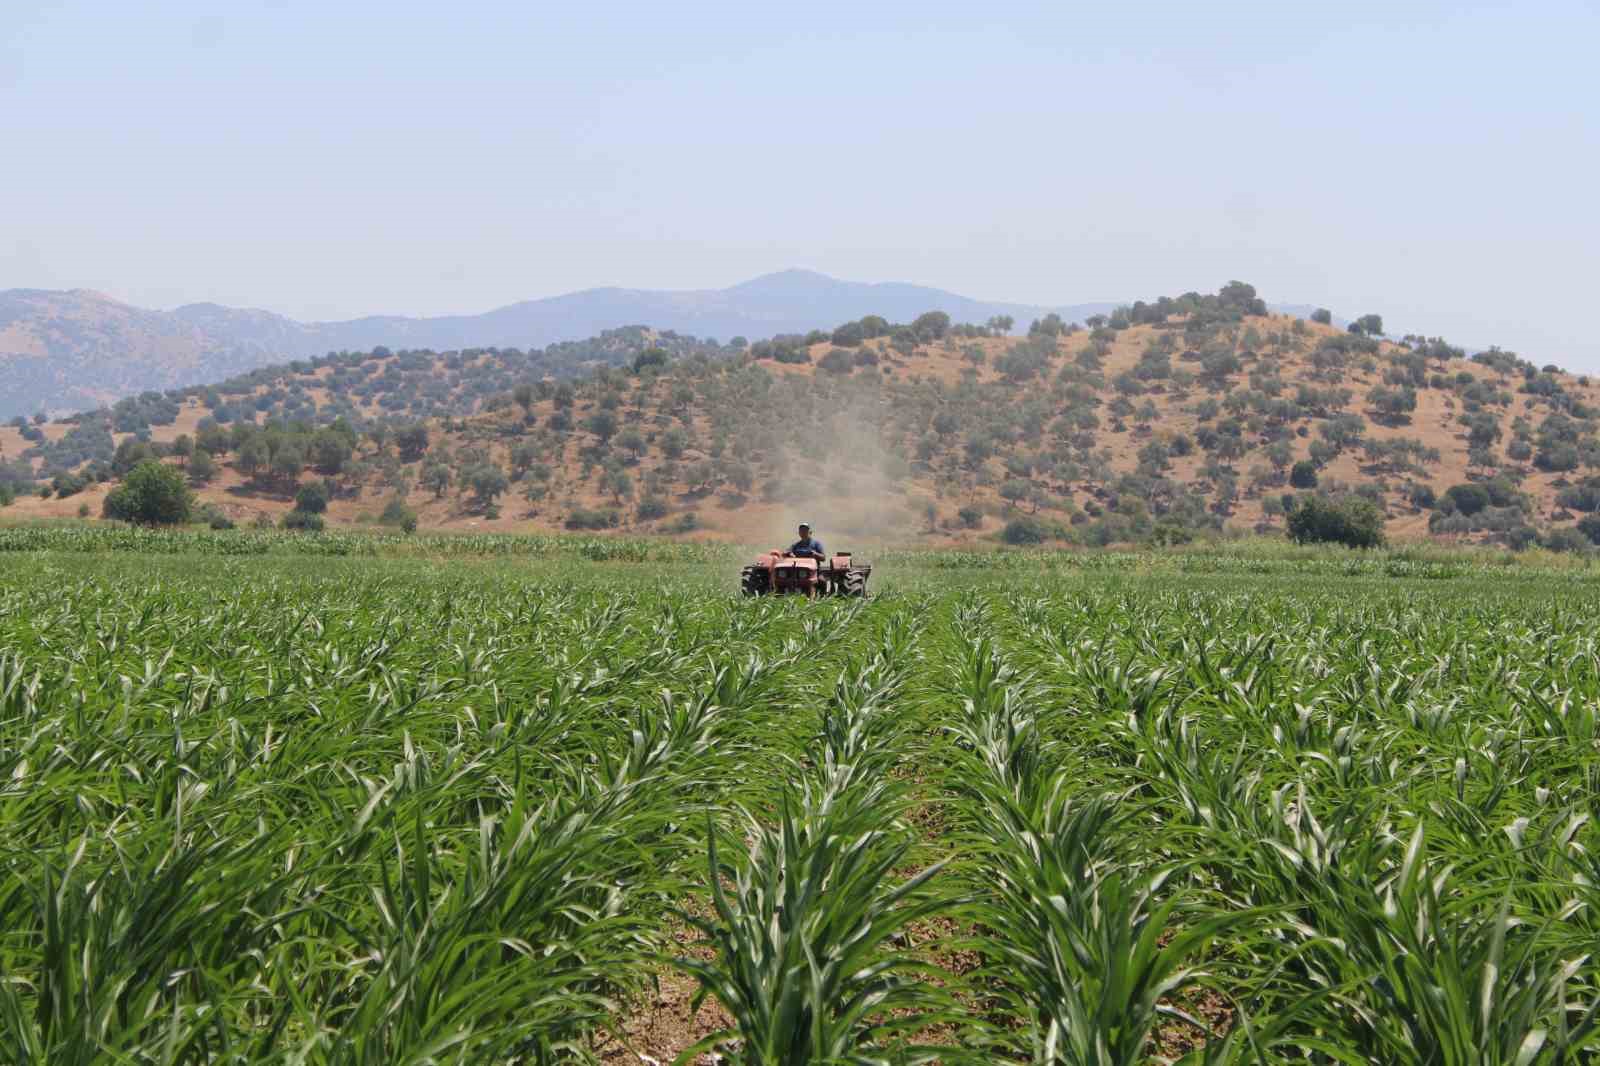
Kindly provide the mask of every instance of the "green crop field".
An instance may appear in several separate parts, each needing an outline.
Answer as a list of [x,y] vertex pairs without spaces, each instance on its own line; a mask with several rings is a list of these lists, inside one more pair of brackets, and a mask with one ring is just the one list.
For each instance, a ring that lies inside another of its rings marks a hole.
[[69,530],[0,550],[0,1062],[21,1064],[658,1062],[775,1064],[872,1062],[1544,1064],[1597,1062],[1600,922],[1600,585],[1590,577],[1378,556],[1249,560],[1228,554],[1059,566],[1044,557],[885,557],[869,601],[743,601],[732,593],[736,557],[698,549],[584,557],[582,550],[508,551],[509,558],[305,556],[278,539],[71,545]]

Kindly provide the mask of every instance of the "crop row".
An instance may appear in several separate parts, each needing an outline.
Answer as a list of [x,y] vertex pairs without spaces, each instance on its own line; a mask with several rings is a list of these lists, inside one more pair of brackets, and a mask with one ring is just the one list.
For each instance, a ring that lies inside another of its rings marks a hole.
[[[93,525],[0,525],[0,554],[23,553],[380,558],[558,560],[736,567],[751,549],[732,544],[625,537],[589,537],[560,534],[403,534],[388,532],[343,532],[299,533],[277,530],[164,529],[105,523]],[[1559,574],[1570,580],[1600,580],[1600,567],[1572,557],[1514,555],[1483,550],[1422,547],[1370,552],[1329,547],[1299,548],[1265,540],[1196,548],[1144,551],[1079,551],[988,549],[926,549],[854,545],[877,563],[912,571],[962,571],[985,575],[1017,573],[1076,574],[1102,573],[1386,578],[1471,579]]]

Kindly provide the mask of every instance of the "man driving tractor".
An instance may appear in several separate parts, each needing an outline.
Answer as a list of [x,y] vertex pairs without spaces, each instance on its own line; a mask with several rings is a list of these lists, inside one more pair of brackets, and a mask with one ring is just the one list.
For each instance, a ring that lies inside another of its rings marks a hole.
[[807,557],[815,559],[820,562],[824,561],[826,557],[822,543],[811,535],[811,527],[806,523],[800,523],[798,527],[799,540],[789,548],[789,554],[798,557]]
[[865,597],[868,578],[872,570],[871,564],[844,551],[829,557],[821,541],[812,536],[810,523],[800,523],[798,527],[799,539],[787,550],[774,549],[760,554],[740,571],[740,589],[747,596],[797,594],[809,597],[830,596]]

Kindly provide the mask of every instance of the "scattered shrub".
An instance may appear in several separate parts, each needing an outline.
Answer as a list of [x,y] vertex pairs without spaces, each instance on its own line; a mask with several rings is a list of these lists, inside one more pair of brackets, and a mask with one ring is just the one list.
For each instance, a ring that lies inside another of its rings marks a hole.
[[566,528],[576,530],[601,530],[614,528],[620,525],[620,516],[617,511],[610,509],[579,509],[574,510],[565,521]]
[[316,481],[301,485],[296,494],[295,510],[308,514],[319,515],[325,513],[330,499],[329,489],[324,482]]
[[826,372],[836,374],[846,374],[852,371],[856,365],[856,357],[854,353],[844,348],[832,348],[816,362],[817,367]]
[[383,525],[397,527],[408,533],[416,532],[417,524],[417,516],[415,511],[409,507],[401,497],[395,496],[389,500],[379,518],[379,522]]
[[52,480],[51,486],[58,498],[67,498],[77,494],[85,489],[89,483],[89,479],[76,473],[64,472],[55,476]]
[[[141,524],[158,525],[180,524],[188,521],[193,507],[193,495],[181,472],[156,460],[147,459],[140,462],[129,472],[122,482],[107,495],[103,504],[102,517]],[[42,485],[47,495],[50,487]]]
[[1589,481],[1578,485],[1569,486],[1558,493],[1556,499],[1557,504],[1564,508],[1585,513],[1600,511],[1600,483]]
[[296,509],[287,513],[281,521],[281,528],[292,531],[301,532],[322,532],[325,527],[325,522],[321,514],[312,513]]
[[1485,487],[1475,484],[1458,484],[1447,489],[1443,498],[1443,510],[1453,511],[1469,517],[1478,514],[1491,504],[1490,493]]
[[200,507],[196,513],[195,518],[214,530],[227,530],[235,528],[235,524],[226,514],[213,504],[208,503]]
[[1033,516],[1020,516],[1008,522],[1000,534],[1002,541],[1008,544],[1016,546],[1036,545],[1059,535],[1059,529],[1055,524]]
[[666,499],[659,495],[651,494],[641,498],[637,507],[637,518],[641,521],[654,521],[664,517],[670,512]]
[[1367,500],[1351,496],[1334,502],[1317,496],[1303,498],[1288,517],[1289,536],[1298,543],[1326,542],[1361,548],[1381,546],[1384,542],[1383,515],[1377,506]]
[[1594,546],[1591,540],[1584,532],[1572,527],[1559,527],[1549,531],[1540,543],[1548,550],[1559,552],[1580,552],[1589,550]]

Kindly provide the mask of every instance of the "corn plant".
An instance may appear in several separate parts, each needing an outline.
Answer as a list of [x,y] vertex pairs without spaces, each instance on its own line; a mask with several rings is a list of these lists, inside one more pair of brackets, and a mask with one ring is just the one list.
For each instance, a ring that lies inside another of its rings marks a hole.
[[[734,1029],[706,1038],[699,1047],[729,1045],[736,1061],[763,1065],[883,1061],[900,1035],[930,1024],[943,1004],[923,983],[923,968],[883,948],[906,925],[939,909],[944,901],[924,889],[938,870],[934,866],[896,884],[891,874],[907,855],[911,842],[902,834],[886,833],[884,818],[890,799],[885,786],[861,782],[849,766],[819,788],[805,785],[796,801],[785,798],[772,827],[751,819],[744,830],[752,842],[743,863],[724,863],[715,832],[710,838],[708,879],[714,918],[688,917],[717,950],[715,960],[679,959],[677,964],[702,982],[702,995],[714,995],[735,1020]],[[898,1062],[934,1057],[928,1053],[898,1052]]]
[[[686,916],[717,950],[714,960],[678,959],[677,965],[700,980],[702,996],[713,995],[736,1020],[734,1029],[705,1038],[698,1047],[724,1046],[740,1062],[765,1065],[929,1060],[938,1052],[906,1046],[900,1037],[935,1021],[946,1001],[923,982],[929,968],[886,948],[904,927],[943,908],[945,900],[929,890],[937,864],[901,881],[893,873],[907,861],[913,840],[893,819],[903,801],[884,773],[894,758],[897,729],[885,710],[899,689],[902,670],[882,655],[841,674],[823,714],[812,771],[782,793],[774,825],[746,816],[744,834],[750,843],[742,863],[723,862],[716,831],[708,839],[708,885],[714,917]],[[886,647],[903,647],[891,626]]]
[[977,679],[1006,677],[1004,668],[981,671],[976,667],[993,653],[978,647],[964,676],[975,695],[966,704],[967,725],[956,730],[968,753],[962,779],[974,851],[980,856],[983,892],[969,912],[986,931],[981,941],[992,962],[995,983],[1010,1011],[1029,1020],[1030,1057],[1034,1062],[1098,1066],[1121,1066],[1144,1061],[1151,1032],[1163,1014],[1202,1025],[1163,1000],[1197,976],[1187,965],[1231,919],[1224,916],[1173,924],[1176,902],[1157,900],[1168,875],[1119,869],[1113,864],[1113,840],[1126,826],[1115,797],[1077,794],[1069,775],[1052,768],[1032,718],[1017,705],[1013,690],[998,697],[973,685]]

